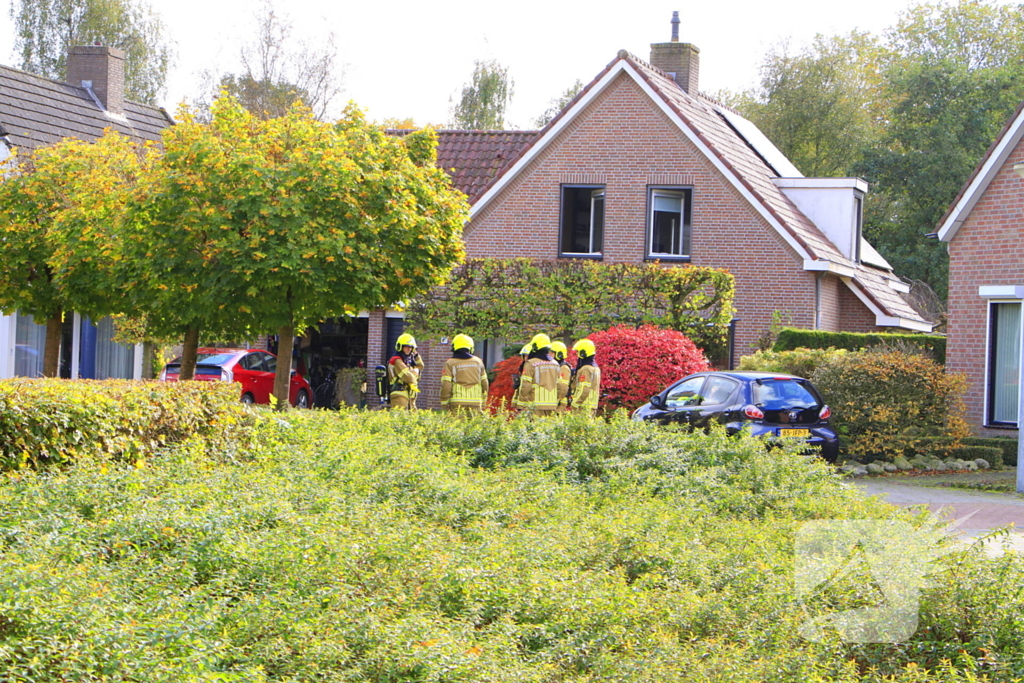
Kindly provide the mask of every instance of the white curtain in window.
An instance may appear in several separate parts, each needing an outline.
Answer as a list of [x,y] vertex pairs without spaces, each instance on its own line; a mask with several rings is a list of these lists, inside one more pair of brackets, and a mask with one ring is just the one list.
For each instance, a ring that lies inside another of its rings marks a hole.
[[14,375],[22,377],[41,377],[43,373],[43,363],[46,334],[46,326],[36,324],[32,315],[17,313],[16,318],[15,364]]
[[1018,419],[1018,409],[1020,368],[1021,304],[1017,303],[993,304],[995,327],[993,337],[994,348],[993,353],[992,421],[997,422],[1016,423]]
[[113,318],[108,317],[101,320],[97,325],[96,358],[96,379],[109,379],[113,378],[130,379],[134,377],[134,346],[127,346],[113,342],[114,328]]

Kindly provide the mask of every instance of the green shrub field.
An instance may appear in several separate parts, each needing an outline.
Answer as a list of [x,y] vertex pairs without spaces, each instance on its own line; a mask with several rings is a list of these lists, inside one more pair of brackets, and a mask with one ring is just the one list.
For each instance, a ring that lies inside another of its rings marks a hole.
[[943,557],[924,599],[917,634],[898,646],[802,641],[797,628],[811,615],[863,606],[878,595],[868,578],[847,581],[802,605],[793,598],[794,534],[804,520],[915,517],[859,495],[820,460],[744,437],[687,433],[629,421],[621,412],[604,423],[573,415],[540,421],[418,413],[292,411],[281,416],[237,406],[239,416],[255,416],[254,438],[225,458],[217,436],[198,436],[158,448],[145,460],[89,457],[58,466],[7,472],[0,479],[0,677],[5,681],[363,681],[382,682],[579,681],[897,681],[901,683],[1010,681],[1024,673],[1024,564],[1012,553],[994,560],[967,546]]
[[938,362],[944,365],[946,356],[946,337],[941,335],[913,334],[836,332],[790,328],[784,328],[779,333],[772,350],[777,351],[786,351],[802,348],[820,349],[835,348],[856,351],[877,346],[898,347],[902,345],[911,345],[928,352]]

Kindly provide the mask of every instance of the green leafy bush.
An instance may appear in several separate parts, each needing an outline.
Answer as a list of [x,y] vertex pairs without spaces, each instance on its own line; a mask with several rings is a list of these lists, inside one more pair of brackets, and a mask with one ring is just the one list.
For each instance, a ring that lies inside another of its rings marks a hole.
[[891,351],[883,349],[839,356],[813,373],[811,379],[831,407],[848,456],[857,459],[892,459],[910,450],[921,451],[932,445],[931,438],[944,437],[956,446],[968,434],[963,397],[966,381],[963,375],[945,372],[943,366],[922,354]]
[[857,351],[872,347],[907,343],[928,351],[931,356],[940,363],[945,363],[946,351],[946,337],[938,335],[873,333],[832,332],[820,330],[810,330],[790,328],[785,328],[780,331],[772,350],[777,351],[788,351],[800,348],[822,349],[833,348]]
[[963,440],[964,446],[982,446],[996,448],[1000,450],[1001,454],[1001,461],[1002,465],[1017,466],[1018,446],[1018,440],[1010,437],[968,437]]
[[815,370],[837,357],[848,352],[844,349],[827,348],[821,349],[798,348],[793,350],[781,351],[769,350],[756,352],[752,355],[744,356],[740,359],[739,371],[770,372],[795,375],[800,377],[809,378]]
[[1016,553],[996,560],[964,548],[945,560],[921,609],[919,630],[909,643],[869,645],[807,641],[798,634],[802,623],[821,612],[861,608],[878,593],[868,581],[827,593],[828,604],[802,604],[793,598],[794,538],[803,521],[892,518],[921,523],[921,519],[860,495],[818,461],[741,436],[691,434],[615,417],[605,423],[572,415],[545,420],[459,419],[444,414],[294,411],[258,430],[259,460],[213,459],[196,439],[171,448],[142,467],[83,459],[57,473],[26,471],[0,478],[0,643],[4,680],[27,681],[443,682],[661,681],[943,683],[1010,680],[1023,665],[1024,563]]
[[254,414],[239,403],[237,388],[231,384],[215,382],[135,382],[119,380],[89,381],[15,379],[0,381],[0,470],[17,469],[26,465],[41,466],[66,463],[81,457],[97,456],[131,461],[147,457],[162,446],[180,443],[194,436],[201,437],[214,448],[242,441],[257,419]]

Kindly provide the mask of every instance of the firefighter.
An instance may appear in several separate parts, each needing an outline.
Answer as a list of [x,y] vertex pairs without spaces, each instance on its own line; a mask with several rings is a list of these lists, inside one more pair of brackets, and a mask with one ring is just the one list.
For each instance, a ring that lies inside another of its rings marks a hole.
[[419,392],[418,380],[423,367],[423,362],[418,353],[416,341],[411,334],[403,333],[396,342],[396,352],[389,361],[387,369],[387,375],[390,388],[390,408],[395,409],[416,409],[416,398]]
[[519,397],[521,406],[536,416],[547,416],[552,414],[558,409],[558,391],[559,365],[550,358],[551,339],[545,334],[536,334],[530,343],[530,351],[523,370]]
[[521,380],[526,361],[530,352],[530,344],[528,343],[521,348],[519,355],[520,361],[519,373],[512,375],[514,392],[511,401],[511,407],[516,410],[522,410],[524,409],[519,400],[521,385]]
[[570,385],[573,374],[571,366],[566,359],[567,351],[565,344],[559,341],[555,341],[551,343],[550,349],[553,355],[553,359],[559,366],[558,391],[558,412],[565,412],[568,408],[568,404]]
[[600,392],[601,373],[595,359],[596,349],[594,343],[588,339],[582,339],[573,344],[573,350],[577,352],[578,360],[575,376],[575,386],[571,401],[571,410],[586,411],[591,417],[595,414],[598,407]]
[[469,411],[480,412],[484,410],[489,385],[485,366],[479,358],[473,355],[474,343],[472,338],[464,334],[458,334],[453,338],[452,345],[453,356],[446,361],[442,369],[440,398],[442,407],[452,412]]

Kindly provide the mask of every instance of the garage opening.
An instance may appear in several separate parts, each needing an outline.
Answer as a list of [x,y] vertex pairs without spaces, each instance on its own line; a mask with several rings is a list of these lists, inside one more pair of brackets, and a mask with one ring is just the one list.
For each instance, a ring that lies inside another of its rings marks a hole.
[[313,390],[313,407],[336,408],[341,405],[362,405],[364,401],[364,388],[367,359],[369,322],[368,317],[347,319],[330,319],[307,331],[306,335],[297,340],[299,370],[304,373]]

